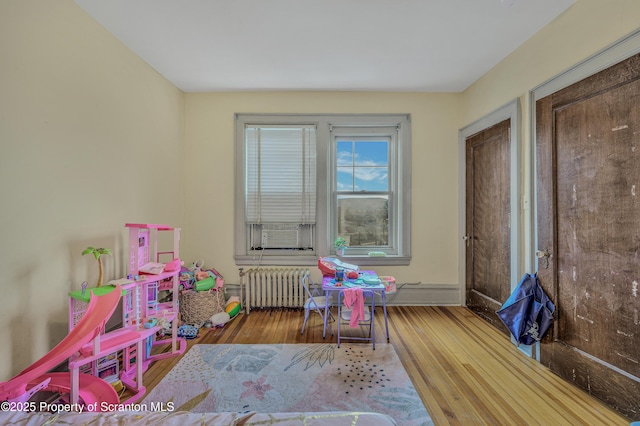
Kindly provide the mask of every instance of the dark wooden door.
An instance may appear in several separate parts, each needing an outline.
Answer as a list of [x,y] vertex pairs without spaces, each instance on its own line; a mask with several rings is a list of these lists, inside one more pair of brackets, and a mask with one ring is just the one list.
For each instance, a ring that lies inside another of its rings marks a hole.
[[638,55],[536,102],[537,206],[538,250],[550,252],[550,257],[539,260],[539,279],[556,306],[556,322],[552,334],[541,344],[540,361],[560,375],[632,418],[640,418],[640,243],[640,57]]
[[488,321],[507,333],[507,329],[494,313],[510,295],[510,211],[511,207],[510,190],[510,120],[508,119],[466,138],[466,305]]

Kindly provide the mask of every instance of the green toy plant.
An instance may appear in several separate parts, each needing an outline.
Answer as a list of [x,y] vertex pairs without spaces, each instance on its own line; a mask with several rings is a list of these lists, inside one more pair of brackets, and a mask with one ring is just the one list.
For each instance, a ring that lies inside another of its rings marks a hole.
[[92,254],[98,262],[99,270],[99,275],[98,280],[97,287],[101,287],[103,279],[103,266],[101,258],[101,255],[112,255],[111,250],[107,248],[101,248],[87,247],[82,253],[81,255]]
[[339,256],[343,256],[346,248],[348,247],[348,242],[345,238],[341,237],[338,237],[334,242],[334,246],[336,250],[336,254]]
[[347,240],[342,237],[339,237],[335,240],[334,245],[336,249],[343,249],[349,246]]

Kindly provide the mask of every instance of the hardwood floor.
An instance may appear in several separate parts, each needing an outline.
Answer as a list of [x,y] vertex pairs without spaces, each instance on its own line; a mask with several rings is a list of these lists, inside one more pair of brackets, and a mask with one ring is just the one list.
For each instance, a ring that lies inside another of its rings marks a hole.
[[[436,425],[629,425],[629,420],[581,390],[564,381],[542,365],[524,355],[500,332],[464,307],[388,307],[388,313],[391,342]],[[270,311],[251,311],[250,315],[241,314],[222,328],[202,329],[199,338],[188,342],[189,346],[198,343],[311,343],[338,342],[335,336],[322,340],[322,319],[317,315],[311,316],[304,335],[300,334],[304,313],[299,310],[274,310]],[[156,362],[145,374],[144,381],[149,392],[178,361],[178,357]],[[376,345],[385,345],[383,315],[376,315]]]

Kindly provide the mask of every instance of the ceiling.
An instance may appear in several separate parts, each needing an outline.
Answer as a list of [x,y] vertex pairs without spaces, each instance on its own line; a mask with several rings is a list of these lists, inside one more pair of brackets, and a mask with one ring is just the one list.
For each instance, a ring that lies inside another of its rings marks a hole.
[[459,92],[465,89],[543,27],[572,5],[575,0],[74,0],[78,5],[151,66],[184,92],[301,90],[322,91],[378,91]]

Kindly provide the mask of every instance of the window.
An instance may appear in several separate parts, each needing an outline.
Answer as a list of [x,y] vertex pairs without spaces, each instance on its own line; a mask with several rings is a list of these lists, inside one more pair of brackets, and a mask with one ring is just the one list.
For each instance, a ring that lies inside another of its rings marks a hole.
[[408,115],[281,115],[237,114],[236,119],[236,187],[235,259],[238,265],[314,265],[318,256],[336,255],[333,242],[339,235],[349,242],[345,260],[363,266],[380,264],[395,265],[408,264],[410,259],[410,125]]
[[316,147],[315,126],[286,126],[246,125],[244,130],[246,169],[245,175],[246,215],[245,221],[249,231],[248,251],[264,250],[313,251],[316,207]]
[[[393,136],[384,132],[373,132],[363,129],[349,129],[342,131],[334,129],[334,140],[336,156],[334,204],[336,216],[335,225],[335,236],[344,238],[348,243],[348,254],[367,254],[374,251],[378,253],[387,252],[390,248],[390,223],[389,201],[393,199],[393,195],[390,191],[389,181],[392,174],[389,167],[389,155]],[[378,135],[367,136],[371,133],[378,133]],[[355,130],[357,135],[350,135]]]

